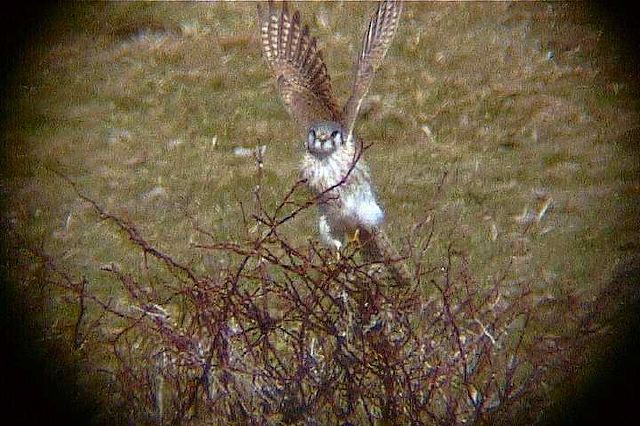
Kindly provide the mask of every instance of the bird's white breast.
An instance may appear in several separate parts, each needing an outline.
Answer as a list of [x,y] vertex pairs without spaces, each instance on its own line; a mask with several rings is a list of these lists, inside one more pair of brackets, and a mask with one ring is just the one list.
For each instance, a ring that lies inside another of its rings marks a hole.
[[302,177],[307,180],[308,187],[317,195],[337,185],[323,196],[319,206],[320,212],[327,217],[332,228],[347,231],[352,230],[362,225],[371,226],[379,226],[384,218],[384,214],[376,199],[375,193],[372,187],[368,168],[365,162],[361,159],[352,167],[354,157],[352,153],[345,149],[323,159],[319,159],[307,153],[304,157],[302,165]]

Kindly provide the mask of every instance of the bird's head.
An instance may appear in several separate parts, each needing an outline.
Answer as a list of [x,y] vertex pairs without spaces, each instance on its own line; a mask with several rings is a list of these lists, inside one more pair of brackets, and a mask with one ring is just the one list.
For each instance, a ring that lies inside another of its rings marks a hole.
[[346,143],[346,136],[341,125],[335,122],[327,121],[322,121],[313,124],[309,129],[306,142],[306,149],[309,153],[318,158],[324,158],[332,154]]

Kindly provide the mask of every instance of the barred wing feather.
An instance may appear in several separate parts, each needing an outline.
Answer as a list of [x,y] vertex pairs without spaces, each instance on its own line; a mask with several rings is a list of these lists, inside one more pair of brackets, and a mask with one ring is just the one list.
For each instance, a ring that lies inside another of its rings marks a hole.
[[363,40],[361,52],[355,63],[355,75],[351,95],[344,108],[344,120],[343,124],[348,133],[348,139],[352,136],[353,131],[360,107],[371,85],[376,71],[381,65],[394,37],[399,23],[402,6],[400,0],[385,0],[380,3],[375,13],[371,18]]
[[317,47],[315,38],[310,36],[307,26],[302,26],[298,10],[291,15],[285,2],[280,10],[270,2],[267,11],[260,7],[261,33],[261,41],[262,51],[270,66],[286,108],[291,116],[305,133],[312,123],[320,120],[333,121],[340,121],[340,113],[333,99],[330,78],[320,50]]

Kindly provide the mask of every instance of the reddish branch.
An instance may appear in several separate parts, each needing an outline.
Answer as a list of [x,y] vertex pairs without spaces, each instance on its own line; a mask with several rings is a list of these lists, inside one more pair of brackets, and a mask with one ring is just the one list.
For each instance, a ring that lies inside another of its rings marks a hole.
[[[78,190],[74,182],[62,175],[81,199],[89,203],[102,219],[111,221],[138,249],[169,271],[167,282],[157,283],[109,265],[103,268],[121,286],[124,303],[98,298],[84,279],[75,280],[42,251],[34,251],[48,273],[49,282],[62,291],[76,295],[78,314],[73,333],[79,343],[91,338],[86,327],[100,327],[110,320],[118,329],[109,341],[115,361],[112,384],[132,407],[135,419],[179,423],[198,417],[205,422],[222,419],[251,424],[284,423],[334,424],[344,422],[376,424],[381,422],[445,424],[482,421],[527,395],[545,370],[544,339],[527,338],[536,310],[536,300],[526,284],[518,292],[513,288],[511,267],[506,269],[492,282],[481,285],[472,278],[464,257],[450,246],[442,265],[424,263],[433,240],[435,209],[430,209],[427,218],[416,225],[409,240],[411,257],[418,265],[415,284],[399,289],[386,277],[371,273],[370,267],[348,253],[339,260],[313,243],[299,247],[292,244],[281,230],[282,225],[322,199],[323,194],[298,204],[292,200],[304,182],[298,181],[272,211],[265,211],[257,187],[255,213],[249,218],[266,231],[243,242],[216,242],[212,233],[202,230],[215,243],[195,245],[213,256],[225,256],[231,263],[203,276],[146,241],[136,226],[110,213]],[[89,321],[87,311],[99,312],[101,322]],[[437,190],[442,191],[446,175]]]

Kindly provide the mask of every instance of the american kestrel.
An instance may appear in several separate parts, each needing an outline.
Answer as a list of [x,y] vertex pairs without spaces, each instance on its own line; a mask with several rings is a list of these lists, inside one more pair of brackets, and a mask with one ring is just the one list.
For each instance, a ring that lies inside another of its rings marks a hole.
[[384,212],[376,198],[368,167],[362,157],[362,144],[353,133],[354,127],[362,102],[370,87],[376,70],[380,67],[397,29],[401,11],[401,1],[386,0],[380,2],[365,32],[361,51],[355,62],[355,72],[351,95],[343,109],[339,109],[333,97],[329,75],[315,38],[309,35],[308,26],[302,26],[299,11],[290,14],[286,2],[278,10],[270,1],[268,9],[260,8],[261,45],[286,108],[304,135],[305,152],[301,167],[301,175],[311,192],[319,197],[319,229],[322,242],[339,251],[351,237],[359,235],[363,253],[370,260],[386,262],[396,279],[404,283],[409,281],[408,271],[397,263],[398,254],[380,227],[384,219]]

